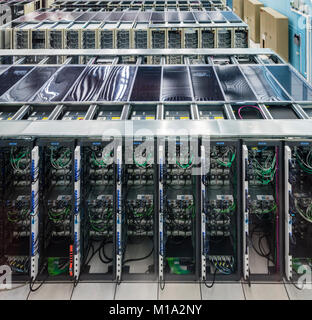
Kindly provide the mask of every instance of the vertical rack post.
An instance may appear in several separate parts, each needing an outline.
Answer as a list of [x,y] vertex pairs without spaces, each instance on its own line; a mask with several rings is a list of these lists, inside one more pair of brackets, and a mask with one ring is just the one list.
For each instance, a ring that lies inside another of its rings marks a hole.
[[243,251],[244,249],[243,256],[243,275],[245,280],[250,277],[249,276],[249,247],[248,243],[249,235],[249,222],[248,199],[248,179],[247,175],[248,157],[248,149],[246,145],[243,145],[242,150],[242,180],[243,184],[242,191],[243,213]]
[[80,245],[81,237],[81,211],[80,207],[81,189],[81,146],[76,146],[74,154],[74,276],[77,280],[80,274],[81,260],[81,243]]
[[205,199],[206,193],[206,189],[204,181],[205,177],[206,170],[206,166],[205,147],[201,145],[201,277],[202,281],[206,281],[206,217],[205,212],[206,212],[205,208],[206,198]]
[[159,149],[158,155],[159,175],[159,222],[158,220],[159,226],[159,280],[160,282],[164,281],[164,272],[163,268],[164,258],[164,237],[163,233],[164,227],[164,190],[163,186],[164,172],[164,146],[160,144]]
[[118,283],[121,279],[122,271],[122,254],[123,256],[122,249],[122,146],[118,144],[117,149],[117,155],[116,159],[117,163],[117,169],[116,192],[116,246],[117,250],[116,255],[116,276]]
[[30,212],[31,218],[31,264],[30,268],[31,272],[31,279],[36,279],[38,274],[39,256],[39,147],[35,146],[32,150],[31,155],[31,214]]
[[292,219],[291,214],[289,208],[289,197],[292,191],[292,187],[289,180],[289,164],[291,160],[292,154],[291,150],[289,146],[285,146],[285,174],[284,172],[285,178],[285,232],[285,273],[287,280],[290,280],[292,276],[292,258],[289,251],[289,243],[290,239],[292,236]]

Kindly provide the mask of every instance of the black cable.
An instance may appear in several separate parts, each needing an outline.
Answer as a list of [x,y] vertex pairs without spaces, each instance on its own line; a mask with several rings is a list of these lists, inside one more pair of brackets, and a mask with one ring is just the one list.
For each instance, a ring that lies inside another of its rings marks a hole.
[[[103,244],[98,252],[99,254],[99,259],[100,259],[102,263],[107,264],[111,263],[113,261],[112,259],[107,257],[104,250],[105,250],[105,245],[109,243],[108,241],[107,243],[105,243]],[[101,252],[102,252],[105,259],[104,260],[101,254]],[[106,259],[108,260],[105,260]]]
[[[113,261],[113,258],[110,258],[106,255],[105,250],[105,245],[102,247],[102,251],[104,258],[105,256],[105,259],[112,261]],[[114,242],[111,241],[109,241],[104,244],[111,244]]]
[[[303,290],[304,289],[304,285],[303,283],[302,287],[299,287],[296,282],[295,283],[292,277],[290,279],[291,284],[297,289],[299,290]],[[294,269],[293,270],[299,277],[300,273],[299,275],[298,272]]]
[[296,282],[295,283],[291,277],[290,280],[290,281],[293,286],[297,289],[299,290],[303,290],[304,289],[304,285],[301,286],[303,287],[299,287]]
[[162,278],[159,282],[160,289],[163,291],[165,288],[165,280],[163,279]]
[[211,288],[214,286],[216,278],[217,269],[216,267],[213,275],[213,279],[211,284],[207,284],[206,280],[204,283],[206,287],[210,289]]
[[154,246],[152,249],[148,254],[148,255],[145,256],[141,258],[137,258],[125,260],[123,263],[124,264],[131,262],[144,260],[151,256],[154,250]]
[[[39,290],[49,277],[49,272],[44,280],[42,280],[42,281],[38,287],[34,289],[33,287],[35,283],[36,280],[32,278],[30,281],[29,286],[29,288],[31,292],[35,292],[35,291]],[[40,272],[39,275],[41,275],[45,268],[46,268],[47,264],[45,263]]]

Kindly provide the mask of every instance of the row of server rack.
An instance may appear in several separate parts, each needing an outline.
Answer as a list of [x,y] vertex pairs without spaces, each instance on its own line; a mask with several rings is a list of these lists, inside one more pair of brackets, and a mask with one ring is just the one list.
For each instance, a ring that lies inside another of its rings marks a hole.
[[160,49],[169,48],[173,49],[186,48],[247,48],[249,39],[248,26],[238,17],[230,11],[168,11],[164,12],[148,11],[90,12],[71,12],[55,11],[35,14],[21,18],[1,27],[0,32],[0,43],[2,48],[21,49],[127,49]]
[[50,8],[51,7],[54,0],[21,0],[5,0],[0,1],[0,6],[2,7],[0,11],[0,21],[1,21],[0,25],[11,21],[40,9],[46,8]]
[[51,4],[52,8],[62,9],[66,9],[95,10],[103,10],[107,11],[132,9],[133,10],[149,10],[153,9],[157,11],[170,10],[176,10],[178,9],[182,11],[197,10],[203,8],[207,10],[229,10],[224,1],[220,0],[206,0],[202,1],[194,0],[147,0],[143,1],[133,0],[121,0],[111,1],[95,0],[87,1],[77,0],[79,1],[58,0]]
[[[60,99],[58,93],[65,83],[56,79],[56,64],[49,66],[47,56],[54,54],[43,50],[36,59],[38,64],[26,64],[26,60],[1,66],[1,90],[6,89],[0,100],[0,259],[11,266],[15,279],[83,280],[100,279],[114,281],[145,279],[158,281],[163,285],[168,281],[196,281],[252,279],[261,280],[297,279],[312,262],[311,238],[312,226],[311,170],[312,140],[311,122],[312,108],[312,87],[291,67],[269,50],[240,51],[235,54],[230,51],[201,53],[210,65],[202,63],[192,66],[137,66],[135,81],[129,81],[131,73],[124,64],[112,63],[110,72],[102,65],[88,65],[88,74],[110,78],[110,82],[79,78],[70,90],[73,100]],[[153,83],[154,75],[142,80],[140,68],[162,68],[161,86]],[[76,98],[83,91],[103,91],[107,100],[87,99],[82,102]],[[219,94],[210,100],[195,99],[198,89],[208,92],[213,82],[221,85],[210,90]],[[158,99],[165,91],[179,97],[181,89],[185,95],[176,101]],[[150,100],[136,100],[128,97],[146,90]],[[5,60],[21,56],[21,51],[3,53]],[[222,76],[206,82],[221,67],[225,67]],[[50,94],[56,98],[39,102],[31,96],[46,97]],[[71,64],[62,66],[74,69],[67,76],[82,65]],[[178,73],[181,67],[188,69],[189,75]],[[249,73],[243,73],[242,67],[250,68]]]

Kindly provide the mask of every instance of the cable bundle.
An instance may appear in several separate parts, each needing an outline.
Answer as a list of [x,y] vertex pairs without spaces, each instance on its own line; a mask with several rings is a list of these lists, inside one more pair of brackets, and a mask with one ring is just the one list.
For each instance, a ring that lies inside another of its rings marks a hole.
[[[10,163],[13,169],[18,172],[23,173],[30,167],[30,151],[27,149],[25,149],[16,154],[17,148],[11,148],[10,159]],[[21,163],[23,159],[26,159],[27,161],[27,165],[22,170],[21,165]]]
[[[51,147],[50,161],[53,168],[57,170],[66,168],[70,165],[71,161],[71,153],[69,148],[64,148],[64,152],[62,154],[60,151],[62,150],[59,150],[59,154],[60,153],[59,157],[55,159],[54,157],[55,155],[55,151],[58,149],[54,147]],[[61,149],[63,149],[62,147]]]
[[262,185],[266,185],[273,181],[274,179],[277,168],[276,167],[276,154],[274,154],[273,160],[272,157],[272,153],[270,153],[265,161],[263,165],[261,165],[258,161],[255,156],[251,158],[250,164],[254,173],[256,176],[258,181],[260,181]]

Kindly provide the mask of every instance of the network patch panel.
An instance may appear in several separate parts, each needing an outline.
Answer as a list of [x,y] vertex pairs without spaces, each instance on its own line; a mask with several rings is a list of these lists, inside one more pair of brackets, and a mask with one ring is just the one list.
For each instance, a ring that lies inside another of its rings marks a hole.
[[57,12],[48,12],[32,18],[28,21],[17,20],[2,27],[0,31],[2,48],[25,49],[114,49],[139,49],[188,48],[247,48],[249,39],[248,26],[235,15],[224,15],[229,12],[221,12],[217,15],[211,15],[215,12],[190,11],[186,12],[139,12],[135,11],[117,12],[75,12],[71,13],[55,11]]
[[118,10],[116,11],[131,10],[153,10],[157,11],[170,10],[176,10],[178,9],[182,11],[207,9],[205,10],[229,10],[229,8],[225,5],[223,1],[213,1],[209,0],[205,1],[191,1],[187,0],[183,1],[178,0],[176,1],[156,1],[152,0],[142,1],[133,0],[127,1],[74,1],[60,0],[54,2],[51,6],[52,8],[65,9],[93,10],[95,11],[100,10],[111,11]]
[[[166,59],[177,54],[187,59],[187,51],[177,49],[173,52],[162,53],[141,51],[133,54],[136,65],[127,65],[108,58],[114,53],[91,50],[70,53],[73,64],[48,65],[53,53],[45,50],[35,53],[29,61],[37,60],[37,64],[27,62],[28,57],[21,58],[22,51],[2,52],[0,76],[12,79],[10,83],[2,77],[0,110],[1,122],[0,132],[1,194],[1,236],[4,240],[1,249],[1,259],[16,257],[12,265],[16,271],[24,265],[19,254],[5,253],[7,237],[3,227],[15,223],[27,227],[27,207],[29,219],[38,218],[37,229],[29,228],[38,235],[33,239],[30,233],[20,233],[13,244],[21,248],[23,234],[31,240],[23,256],[33,261],[25,275],[37,280],[48,276],[48,280],[61,279],[102,279],[109,280],[158,279],[162,287],[169,281],[200,281],[210,285],[215,279],[226,280],[240,279],[277,280],[284,274],[291,280],[296,280],[311,261],[309,213],[309,160],[312,134],[310,113],[312,102],[310,85],[288,65],[269,50],[203,51],[199,49],[188,53],[202,56],[200,63],[184,65],[140,65],[141,58],[150,55]],[[77,72],[63,92],[54,84],[54,77],[69,74],[68,67]],[[23,205],[7,198],[8,183],[20,199]],[[90,65],[76,65],[74,57],[90,56]],[[79,83],[88,83],[91,78],[93,84],[86,94],[80,91]],[[29,91],[20,98],[17,94],[26,83]],[[13,206],[9,212],[3,204],[8,199]],[[213,93],[214,99],[206,99],[208,87]],[[18,170],[28,170],[21,179]],[[36,87],[33,80],[42,74]],[[126,50],[119,55],[132,56]],[[47,98],[52,93],[56,100]],[[21,75],[17,68],[24,68]]]

